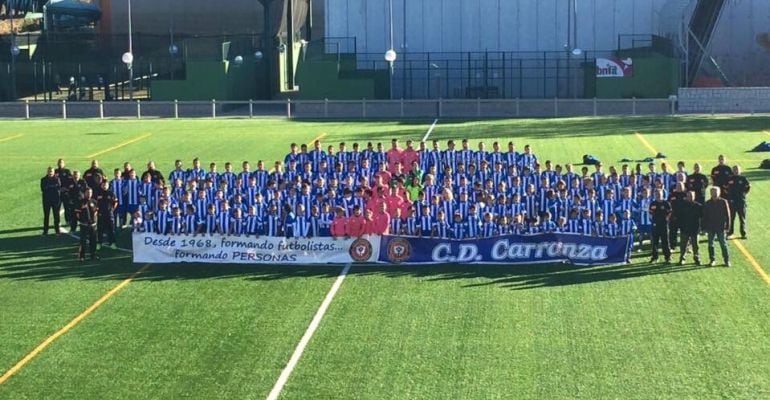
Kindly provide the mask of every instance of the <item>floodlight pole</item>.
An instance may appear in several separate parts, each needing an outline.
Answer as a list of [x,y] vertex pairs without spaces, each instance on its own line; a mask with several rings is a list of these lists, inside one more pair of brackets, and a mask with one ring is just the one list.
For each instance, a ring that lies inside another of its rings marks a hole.
[[10,47],[11,55],[11,100],[16,100],[17,95],[16,78],[16,63],[17,53],[16,37],[14,29],[13,22],[14,16],[9,10],[10,18],[11,40],[11,49]]
[[[132,27],[132,11],[131,0],[128,0],[128,41],[129,53],[133,55]],[[130,63],[127,64],[129,71],[129,99],[133,100],[133,94],[134,90],[133,83],[133,58]]]
[[288,0],[286,3],[286,41],[287,39],[286,48],[286,63],[287,67],[286,74],[286,82],[288,90],[295,90],[294,62],[294,43],[295,39],[294,32],[295,28],[293,19],[294,17],[293,0]]
[[[573,0],[573,26],[572,24],[573,32],[573,37],[572,41],[573,45],[572,44],[573,49],[570,50],[570,55],[574,55],[573,54],[574,49],[579,48],[577,43],[578,39],[578,25],[577,4],[577,0]],[[574,88],[573,95],[575,99],[579,95],[577,94],[578,88],[578,79],[579,79],[576,75],[574,78]]]
[[572,85],[570,84],[574,81],[574,89],[572,94],[576,99],[577,95],[577,88],[578,78],[576,75],[573,79],[572,72],[572,61],[575,50],[578,49],[577,42],[578,29],[577,24],[577,0],[570,0],[568,3],[568,22],[567,26],[568,34],[567,48],[565,49],[567,52],[567,97],[569,97],[569,93]]
[[[393,7],[392,0],[389,0],[389,14],[388,12],[389,18],[389,49],[393,49]],[[394,61],[389,61],[389,97],[392,101],[393,97],[393,91],[392,84],[393,86],[394,65]]]
[[[174,10],[172,9],[170,13],[171,21],[169,29],[170,41],[169,47],[170,61],[170,79],[174,81],[174,60],[176,55],[174,50],[178,50],[175,44],[174,39]],[[172,7],[173,9],[173,4]]]

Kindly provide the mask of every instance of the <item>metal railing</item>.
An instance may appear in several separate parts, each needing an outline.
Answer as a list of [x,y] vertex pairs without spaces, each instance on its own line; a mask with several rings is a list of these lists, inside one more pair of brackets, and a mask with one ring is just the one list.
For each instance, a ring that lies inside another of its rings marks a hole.
[[677,111],[677,98],[665,99],[505,99],[367,100],[296,100],[274,101],[141,101],[94,101],[4,102],[0,103],[0,118],[22,119],[121,118],[142,119],[147,118],[270,118],[305,119],[407,119],[420,118],[485,119],[536,117],[562,117],[632,115],[674,115]]

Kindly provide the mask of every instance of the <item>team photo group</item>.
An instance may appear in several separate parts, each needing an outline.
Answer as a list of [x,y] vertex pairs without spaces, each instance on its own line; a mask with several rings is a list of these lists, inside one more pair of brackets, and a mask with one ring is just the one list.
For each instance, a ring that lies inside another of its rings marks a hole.
[[283,161],[275,161],[270,170],[261,159],[253,170],[248,160],[236,166],[227,161],[222,169],[212,161],[205,169],[197,157],[187,169],[180,159],[166,176],[150,161],[140,174],[127,162],[108,176],[95,159],[84,173],[69,170],[63,159],[41,179],[44,211],[44,235],[50,230],[49,215],[53,215],[53,227],[58,235],[61,209],[71,233],[80,230],[80,259],[88,252],[95,259],[97,246],[115,246],[116,234],[122,227],[132,226],[133,231],[171,235],[213,235],[304,237],[357,237],[365,235],[398,235],[460,240],[514,234],[564,233],[600,237],[630,236],[629,245],[639,248],[645,240],[651,242],[651,262],[658,262],[660,253],[668,264],[675,249],[682,265],[688,252],[700,266],[698,235],[707,235],[710,266],[715,264],[715,242],[719,243],[724,265],[731,265],[725,239],[733,234],[735,222],[739,222],[741,238],[746,238],[746,198],[751,186],[737,165],[730,167],[721,155],[707,177],[697,162],[689,166],[679,161],[672,170],[666,162],[623,163],[618,169],[587,157],[589,165],[555,164],[550,160],[540,161],[528,144],[520,153],[510,141],[504,150],[496,141],[489,150],[482,141],[472,150],[466,138],[458,145],[450,139],[443,150],[439,141],[420,142],[417,148],[409,139],[403,149],[395,138],[387,150],[379,143],[327,146],[325,151],[318,139],[311,146],[292,144]]

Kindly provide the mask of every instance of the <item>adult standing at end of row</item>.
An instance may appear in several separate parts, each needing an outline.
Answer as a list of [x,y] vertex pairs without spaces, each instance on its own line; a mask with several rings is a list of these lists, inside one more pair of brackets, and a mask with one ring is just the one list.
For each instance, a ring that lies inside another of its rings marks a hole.
[[61,198],[61,190],[62,186],[59,177],[56,176],[52,167],[48,167],[46,174],[41,180],[40,185],[41,190],[44,215],[43,235],[47,235],[49,230],[49,218],[51,213],[53,214],[54,228],[57,235],[60,234],[60,220]]
[[739,218],[741,238],[747,239],[746,226],[746,211],[747,207],[746,196],[750,190],[750,184],[747,178],[741,174],[741,170],[740,166],[736,165],[731,168],[727,163],[726,159],[723,155],[719,155],[718,161],[718,165],[712,169],[711,174],[713,184],[721,189],[721,197],[729,201],[729,205],[731,210],[730,223],[730,229],[727,236],[733,236],[736,216]]
[[730,228],[728,232],[728,237],[733,235],[736,223],[736,216],[738,217],[740,225],[740,232],[742,240],[747,238],[746,227],[746,213],[747,207],[746,196],[749,192],[751,188],[749,181],[742,173],[740,166],[736,165],[732,168],[733,174],[728,180],[727,184],[728,190],[727,194],[730,200],[730,208],[731,212],[730,219]]

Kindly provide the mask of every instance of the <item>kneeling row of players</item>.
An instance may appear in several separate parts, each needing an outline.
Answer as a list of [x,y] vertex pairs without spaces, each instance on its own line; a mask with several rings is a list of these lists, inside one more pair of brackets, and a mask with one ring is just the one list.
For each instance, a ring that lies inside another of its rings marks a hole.
[[606,222],[600,212],[596,214],[596,219],[576,218],[552,220],[550,213],[546,212],[541,218],[537,216],[526,221],[520,214],[510,218],[503,216],[497,218],[488,213],[481,217],[464,217],[458,212],[451,221],[441,212],[435,218],[427,217],[400,219],[391,217],[386,213],[375,214],[368,212],[365,218],[359,211],[348,217],[341,211],[332,219],[319,216],[304,217],[289,213],[282,217],[277,214],[269,214],[262,218],[256,215],[244,215],[239,208],[231,214],[208,215],[201,220],[192,213],[183,216],[176,208],[172,211],[156,216],[149,211],[143,219],[139,213],[133,217],[133,232],[179,235],[217,234],[239,236],[308,237],[356,237],[364,235],[398,235],[450,239],[484,238],[512,234],[567,233],[605,237],[615,237],[632,235],[638,230],[635,223],[628,214],[619,219],[612,213]]

